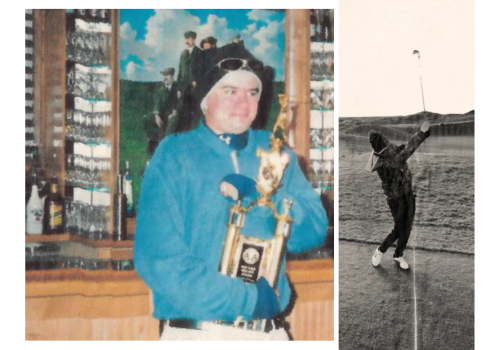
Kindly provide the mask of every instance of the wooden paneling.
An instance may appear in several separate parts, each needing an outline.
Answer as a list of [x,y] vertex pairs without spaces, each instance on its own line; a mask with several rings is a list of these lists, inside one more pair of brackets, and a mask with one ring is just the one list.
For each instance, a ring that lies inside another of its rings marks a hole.
[[35,321],[70,318],[94,319],[101,318],[127,318],[150,315],[149,302],[149,292],[141,295],[117,296],[108,296],[104,295],[96,297],[88,297],[81,295],[64,295],[53,297],[48,297],[26,298],[25,311],[26,320]]
[[41,322],[37,321],[27,320],[25,327],[26,340],[158,340],[158,321],[148,315],[146,316],[133,317],[123,318],[99,318],[95,319],[65,318],[48,320]]
[[[120,169],[120,84],[120,58],[120,44],[120,22],[119,18],[120,14],[120,10],[115,9],[111,11],[112,38],[111,39],[111,61],[110,63],[112,76],[111,77],[112,94],[111,101],[112,107],[111,114],[112,126],[108,135],[108,139],[110,140],[112,149],[111,170],[112,174],[114,174],[109,181],[109,187],[112,198],[116,191],[116,179]],[[112,199],[109,212],[110,221],[110,234],[113,235],[114,225],[113,217],[114,209],[114,202]]]
[[66,10],[34,10],[35,22],[35,69],[37,73],[34,80],[36,97],[35,106],[35,127],[37,131],[43,168],[48,178],[55,172],[62,180],[64,163],[64,139],[66,64]]
[[299,163],[306,177],[309,172],[310,124],[310,14],[308,9],[291,9],[286,11],[285,26],[285,92],[292,103],[293,107],[290,111],[290,115],[289,120],[293,121],[290,127],[290,134],[289,141],[299,158]]
[[80,269],[72,270],[31,271],[25,271],[26,278],[25,289],[26,298],[31,297],[42,297],[62,295],[71,295],[98,296],[107,295],[118,296],[144,294],[148,293],[149,289],[140,278],[135,271],[87,271]]
[[[134,270],[121,272],[109,271],[59,270],[55,271],[26,271],[26,306],[25,310],[26,322],[26,339],[93,340],[117,340],[132,339],[139,340],[158,340],[158,322],[152,318],[153,307],[150,291]],[[333,302],[334,294],[333,271],[333,259],[308,261],[292,261],[287,264],[288,274],[298,295],[293,312],[288,318],[294,340],[333,340]]]
[[331,259],[321,259],[323,260],[299,261],[292,261],[287,263],[287,272],[297,294],[297,299],[292,313],[287,317],[287,321],[290,323],[291,331],[294,340],[334,340],[334,261]]
[[290,324],[290,331],[294,340],[334,340],[334,303],[333,299],[328,301],[297,302],[292,313],[287,319]]
[[334,259],[321,259],[319,260],[295,261],[288,261],[286,267],[287,273],[291,280],[294,284],[312,282],[334,282]]

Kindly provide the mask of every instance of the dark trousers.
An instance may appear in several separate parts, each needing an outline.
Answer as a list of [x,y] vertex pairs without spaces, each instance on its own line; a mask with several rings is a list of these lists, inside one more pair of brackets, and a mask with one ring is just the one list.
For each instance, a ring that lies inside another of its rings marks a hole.
[[177,126],[175,128],[175,133],[184,132],[197,128],[202,113],[199,106],[201,101],[197,95],[196,89],[190,84],[185,88],[183,95],[183,99],[182,106],[178,120]]
[[159,144],[159,141],[157,141],[149,140],[147,150],[150,157],[152,157],[156,149]]
[[395,252],[393,256],[396,257],[401,257],[406,247],[411,231],[415,213],[415,197],[412,192],[409,193],[397,198],[387,199],[387,202],[390,208],[394,221],[394,227],[392,231],[385,239],[379,247],[380,252],[385,253],[390,246],[397,240],[397,244]]

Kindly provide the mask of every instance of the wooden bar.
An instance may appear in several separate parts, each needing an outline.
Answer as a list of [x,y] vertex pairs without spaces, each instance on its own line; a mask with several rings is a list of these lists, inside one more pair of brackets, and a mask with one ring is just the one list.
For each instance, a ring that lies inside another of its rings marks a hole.
[[52,235],[25,235],[25,243],[53,243],[66,242],[71,241],[80,242],[89,246],[95,247],[110,248],[129,248],[133,247],[134,241],[130,239],[122,241],[114,241],[111,239],[96,240],[68,233]]
[[[150,290],[135,271],[86,271],[78,270],[27,271],[25,292],[26,302],[26,339],[53,340],[71,339],[90,340],[118,340],[122,339],[151,340],[158,340],[158,321],[152,318],[153,309]],[[293,261],[287,263],[287,272],[297,294],[297,298],[293,312],[287,319],[291,324],[294,340],[333,340],[333,300],[334,296],[333,271],[333,260],[327,259],[306,261]],[[100,332],[90,331],[94,327],[98,327]]]

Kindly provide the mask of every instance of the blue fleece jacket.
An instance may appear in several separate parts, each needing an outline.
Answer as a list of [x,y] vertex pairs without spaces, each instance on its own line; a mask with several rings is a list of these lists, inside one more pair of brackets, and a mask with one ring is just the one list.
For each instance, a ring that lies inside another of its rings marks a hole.
[[[246,284],[243,280],[222,275],[218,270],[227,229],[228,207],[234,202],[220,194],[219,186],[222,179],[227,175],[235,172],[230,154],[232,150],[226,143],[222,142],[201,122],[198,128],[189,132],[167,137],[160,143],[145,173],[142,185],[135,236],[134,261],[136,270],[153,292],[154,308],[154,317],[161,319],[192,319],[202,321],[218,320],[233,321],[239,316],[250,319],[257,303],[257,287],[253,284]],[[291,215],[294,221],[286,250],[295,253],[323,245],[327,230],[327,218],[318,195],[312,188],[300,169],[295,154],[288,149],[291,159],[280,188],[272,198],[281,213],[283,198],[294,199]],[[247,147],[239,151],[238,161],[241,174],[254,179],[258,176],[259,159],[256,155],[257,148],[269,149],[270,132],[249,130]],[[255,207],[248,213],[242,233],[247,236],[269,239],[274,235],[275,221],[270,209]],[[284,310],[290,301],[290,288],[282,268],[277,287],[280,292],[280,310]]]

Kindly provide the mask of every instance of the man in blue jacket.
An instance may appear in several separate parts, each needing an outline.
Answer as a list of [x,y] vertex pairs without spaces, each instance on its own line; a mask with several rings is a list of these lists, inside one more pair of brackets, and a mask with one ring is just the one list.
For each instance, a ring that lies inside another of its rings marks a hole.
[[[206,74],[199,90],[206,92],[201,104],[205,116],[197,129],[167,137],[160,143],[146,171],[142,186],[135,238],[134,255],[136,270],[153,291],[154,317],[165,321],[161,340],[267,339],[272,340],[289,340],[286,332],[277,318],[289,304],[291,291],[283,268],[279,276],[276,289],[272,289],[264,277],[254,283],[247,283],[240,279],[222,275],[218,270],[227,229],[228,206],[234,203],[229,193],[221,193],[221,182],[229,182],[244,206],[248,205],[256,193],[255,182],[258,173],[259,159],[256,155],[257,148],[269,150],[270,132],[249,129],[257,114],[262,85],[258,75],[263,66],[260,62],[232,59],[221,61]],[[286,198],[294,201],[290,213],[294,221],[286,251],[296,253],[323,245],[327,229],[327,219],[319,197],[310,185],[299,167],[296,155],[288,148],[290,161],[282,181],[282,186],[272,198],[281,213],[280,203]],[[257,207],[248,213],[241,233],[246,236],[267,239],[273,238],[275,220],[270,209],[266,207]],[[247,321],[267,319],[272,326],[264,331],[245,330],[235,326],[236,319]]]

